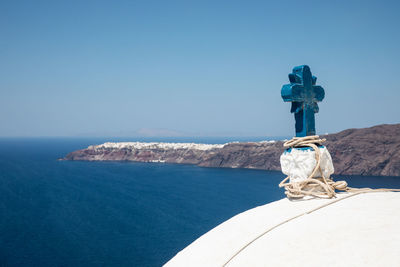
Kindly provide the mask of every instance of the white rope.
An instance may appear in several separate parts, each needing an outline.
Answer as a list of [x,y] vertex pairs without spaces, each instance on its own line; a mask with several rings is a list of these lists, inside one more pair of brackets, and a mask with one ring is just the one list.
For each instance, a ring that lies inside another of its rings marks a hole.
[[[348,191],[350,189],[347,185],[347,181],[341,181],[335,182],[324,175],[320,165],[321,161],[321,153],[319,147],[327,139],[322,139],[317,135],[313,135],[315,136],[296,137],[284,143],[284,148],[311,147],[315,152],[316,164],[313,170],[307,179],[299,182],[287,182],[290,178],[289,176],[284,179],[280,182],[279,187],[285,187],[285,194],[290,198],[302,198],[306,196],[309,196],[321,198],[332,198],[336,196],[335,190]],[[319,170],[321,177],[314,177]]]

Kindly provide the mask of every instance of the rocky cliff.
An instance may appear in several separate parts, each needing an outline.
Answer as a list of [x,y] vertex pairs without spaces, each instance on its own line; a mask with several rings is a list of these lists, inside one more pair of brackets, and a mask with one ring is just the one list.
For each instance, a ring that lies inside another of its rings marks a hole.
[[[111,161],[165,162],[174,163],[195,164],[200,166],[211,167],[248,168],[270,170],[280,170],[279,158],[284,149],[282,141],[270,141],[266,142],[229,143],[222,145],[213,145],[182,143],[142,143],[136,142],[114,143],[107,143],[72,152],[65,156],[64,160]],[[327,139],[325,144],[331,153],[335,168],[335,174],[391,176],[400,176],[400,124],[382,125],[369,128],[359,129],[350,129],[338,133],[321,136]]]

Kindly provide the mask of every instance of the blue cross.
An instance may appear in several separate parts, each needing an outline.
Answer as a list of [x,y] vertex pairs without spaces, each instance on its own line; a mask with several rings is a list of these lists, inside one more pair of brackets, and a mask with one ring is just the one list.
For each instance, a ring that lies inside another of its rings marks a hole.
[[296,137],[302,137],[316,134],[315,127],[315,115],[319,110],[317,102],[323,100],[325,94],[324,89],[320,86],[315,85],[317,78],[311,74],[309,66],[304,65],[295,67],[289,77],[290,84],[284,85],[281,90],[281,95],[285,103],[286,102],[292,102],[291,113],[295,113],[296,129]]

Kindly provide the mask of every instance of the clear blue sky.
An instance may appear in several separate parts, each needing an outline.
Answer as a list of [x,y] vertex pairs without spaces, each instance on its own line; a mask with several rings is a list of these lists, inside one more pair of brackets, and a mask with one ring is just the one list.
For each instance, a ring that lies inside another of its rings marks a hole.
[[316,117],[317,133],[334,132],[348,128],[372,126],[378,124],[400,122],[400,90],[399,81],[400,57],[400,1],[213,1],[0,1],[0,136],[132,135],[159,129],[165,129],[188,135],[263,136],[294,135],[294,117],[290,112],[290,104],[282,101],[280,91],[283,84],[288,83],[287,75],[294,66],[307,64],[325,90],[326,96]]

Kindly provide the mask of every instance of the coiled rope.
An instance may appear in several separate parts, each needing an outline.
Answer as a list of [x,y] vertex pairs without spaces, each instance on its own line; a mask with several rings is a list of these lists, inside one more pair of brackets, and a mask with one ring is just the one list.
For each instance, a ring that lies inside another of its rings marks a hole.
[[[399,191],[395,189],[388,189],[384,188],[380,189],[362,188],[356,188],[348,187],[347,181],[334,181],[328,177],[324,177],[323,171],[321,169],[320,163],[321,153],[319,147],[327,139],[323,138],[322,139],[317,135],[312,136],[300,137],[295,137],[284,143],[284,148],[311,147],[315,152],[316,164],[313,170],[307,179],[299,182],[287,182],[290,177],[287,177],[280,182],[279,187],[284,187],[286,196],[293,199],[302,198],[306,196],[321,198],[332,198],[336,196],[335,190],[358,193],[369,191]],[[322,177],[315,177],[318,170]]]

